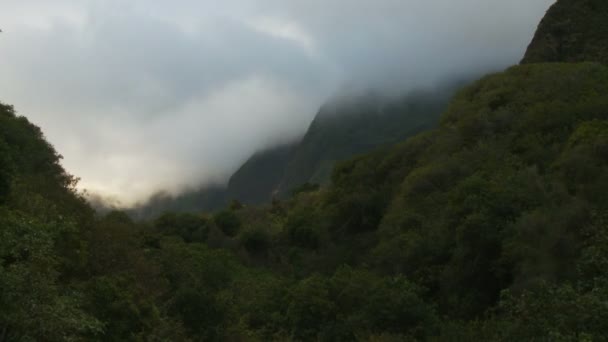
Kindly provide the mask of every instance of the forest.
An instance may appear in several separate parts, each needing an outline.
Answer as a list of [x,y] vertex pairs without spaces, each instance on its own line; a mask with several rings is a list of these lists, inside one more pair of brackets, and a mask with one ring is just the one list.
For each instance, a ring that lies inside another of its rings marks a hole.
[[484,77],[458,90],[434,127],[402,141],[337,163],[326,186],[307,183],[291,190],[291,195],[254,206],[235,200],[219,211],[204,213],[165,212],[150,220],[135,220],[123,211],[98,214],[75,187],[79,179],[62,169],[60,154],[46,141],[43,132],[9,105],[0,105],[0,341],[542,341],[608,341],[608,68],[606,62],[608,3],[604,1],[560,0],[548,11],[521,65]]

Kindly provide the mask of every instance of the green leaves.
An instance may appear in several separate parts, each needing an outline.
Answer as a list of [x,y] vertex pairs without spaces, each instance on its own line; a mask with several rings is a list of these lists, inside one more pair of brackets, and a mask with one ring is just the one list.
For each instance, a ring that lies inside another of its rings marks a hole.
[[237,215],[232,211],[228,210],[224,210],[214,215],[213,219],[215,223],[224,234],[230,237],[235,237],[238,233],[241,228],[241,222]]
[[31,217],[0,207],[0,327],[7,329],[10,337],[16,339],[36,339],[60,340],[69,339],[84,333],[95,333],[101,331],[101,323],[81,310],[81,298],[73,290],[60,285],[58,268],[59,262],[54,246],[57,238],[62,231],[70,228],[61,223],[54,222],[42,223]]

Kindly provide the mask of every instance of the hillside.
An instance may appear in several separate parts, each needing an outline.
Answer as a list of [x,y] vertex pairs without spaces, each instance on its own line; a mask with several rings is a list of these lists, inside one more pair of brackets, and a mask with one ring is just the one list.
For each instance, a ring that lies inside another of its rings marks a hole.
[[584,245],[590,243],[586,231],[593,228],[596,215],[605,215],[608,203],[607,191],[606,126],[608,99],[603,95],[608,89],[608,69],[596,63],[516,66],[502,74],[488,76],[461,91],[442,118],[440,128],[416,137],[384,153],[360,158],[340,165],[334,173],[334,186],[329,193],[334,228],[341,235],[369,231],[377,231],[379,243],[370,249],[370,262],[390,273],[405,274],[437,292],[445,305],[461,315],[480,313],[497,300],[501,290],[512,286],[525,287],[537,280],[576,280],[576,262]]
[[226,197],[229,199],[235,199],[245,204],[255,204],[270,203],[270,202],[278,189],[278,185],[283,176],[288,163],[298,143],[283,145],[259,152],[255,154],[240,167],[231,177],[228,183]]
[[0,341],[35,340],[59,341],[66,337],[99,332],[102,324],[84,309],[85,304],[73,283],[65,280],[82,270],[81,258],[86,248],[78,236],[77,227],[89,226],[93,219],[93,211],[74,190],[76,179],[64,171],[60,164],[60,157],[44,137],[40,129],[29,122],[26,118],[17,116],[12,107],[0,103]]
[[[239,245],[231,247],[242,261],[274,270],[275,276],[253,286],[252,292],[269,296],[252,301],[267,308],[264,312],[245,312],[247,328],[261,340],[291,337],[295,340],[351,340],[358,336],[387,336],[392,340],[424,339],[476,341],[538,340],[550,335],[567,341],[583,335],[592,340],[603,340],[607,312],[602,305],[608,298],[608,280],[602,270],[608,259],[608,111],[608,69],[598,63],[568,64],[557,63],[516,66],[502,73],[490,75],[460,91],[442,117],[439,127],[394,146],[338,164],[328,188],[303,194],[268,208],[231,209],[220,214],[233,219],[230,232]],[[283,296],[279,294],[284,275],[298,279]]]
[[[608,67],[592,63],[573,64],[568,63],[518,65],[502,73],[490,75],[462,89],[451,102],[438,127],[390,147],[340,163],[333,171],[331,184],[325,188],[301,193],[294,198],[263,207],[234,207],[205,218],[205,236],[185,217],[166,215],[153,224],[161,235],[181,237],[185,241],[203,241],[208,245],[231,251],[239,262],[259,270],[260,274],[242,280],[242,271],[225,271],[224,291],[211,292],[217,301],[229,290],[232,302],[227,306],[214,302],[227,320],[240,318],[242,332],[254,340],[352,340],[364,335],[364,339],[497,341],[541,340],[548,336],[567,341],[583,335],[592,340],[604,340],[608,280],[602,270],[608,262],[608,97]],[[233,334],[235,330],[224,328],[222,334]]]
[[325,185],[329,182],[332,168],[336,162],[377,148],[395,143],[422,131],[435,126],[440,114],[445,108],[455,86],[445,86],[433,91],[415,91],[398,98],[384,98],[378,94],[370,93],[351,98],[337,98],[330,101],[321,108],[301,142],[296,148],[287,165],[284,175],[279,183],[279,193],[284,196],[303,184],[308,183]]
[[542,21],[526,53],[522,63],[554,62],[573,62],[594,61],[608,65],[608,20],[608,2],[603,0],[559,0],[551,7]]

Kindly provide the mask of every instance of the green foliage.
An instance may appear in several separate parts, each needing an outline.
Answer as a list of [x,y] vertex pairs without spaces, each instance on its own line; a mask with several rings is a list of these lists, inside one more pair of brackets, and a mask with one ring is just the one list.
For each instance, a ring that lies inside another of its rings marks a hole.
[[209,233],[210,225],[208,219],[200,215],[184,213],[165,213],[154,221],[154,228],[164,235],[174,235],[179,236],[187,242],[197,242],[201,243],[206,241]]
[[330,288],[327,279],[320,276],[312,276],[296,285],[290,292],[289,297],[289,304],[286,317],[288,326],[292,337],[296,340],[312,340],[318,338],[320,333],[326,324],[336,321],[335,313],[336,309],[330,297]]
[[173,306],[176,312],[186,328],[192,333],[201,337],[206,340],[211,340],[218,337],[217,327],[220,326],[224,319],[222,310],[213,295],[200,290],[186,287],[178,290],[175,294]]
[[73,289],[64,287],[59,281],[59,259],[54,249],[55,240],[62,231],[73,228],[66,222],[39,222],[33,218],[0,206],[0,330],[8,340],[62,340],[74,338],[84,333],[95,333],[101,330],[101,324],[94,318],[83,312],[80,297]]
[[522,63],[557,62],[572,62],[593,61],[608,64],[608,24],[606,20],[608,16],[608,4],[602,0],[558,0],[549,10],[540,24],[535,36],[526,53]]
[[9,152],[9,148],[5,142],[0,138],[0,204],[4,201],[7,195],[9,194],[12,181],[13,180],[14,166],[10,157]]
[[238,233],[241,228],[242,224],[239,218],[233,211],[229,210],[224,210],[214,215],[213,220],[214,222],[224,234],[230,237],[235,237]]
[[331,280],[333,298],[335,298],[339,318],[344,324],[343,331],[350,332],[353,337],[386,333],[397,335],[421,338],[431,333],[436,327],[437,318],[432,307],[425,303],[422,297],[423,292],[420,288],[403,277],[380,277],[366,270],[357,270],[347,267],[341,267],[333,276]]
[[284,225],[284,229],[287,234],[288,240],[291,245],[303,248],[315,249],[318,248],[321,242],[321,237],[317,227],[315,227],[316,221],[313,213],[314,207],[308,206],[300,206],[291,210]]
[[551,340],[566,341],[597,341],[606,340],[605,332],[608,327],[607,323],[608,313],[605,308],[605,303],[608,298],[606,289],[597,289],[591,292],[581,293],[569,285],[553,286],[544,284],[533,290],[526,291],[517,297],[505,291],[498,309],[502,311],[500,322],[503,328],[495,332],[496,338],[512,340],[533,340],[547,338]]
[[291,196],[296,196],[303,193],[312,192],[318,191],[320,189],[320,185],[319,184],[315,184],[309,183],[307,182],[295,188],[291,191]]
[[151,333],[160,320],[158,310],[152,302],[142,297],[132,285],[133,280],[126,276],[103,276],[92,279],[87,289],[88,307],[104,324],[104,330],[100,337],[101,340],[128,340],[135,339],[139,336],[144,336]]
[[246,250],[250,253],[255,255],[265,254],[271,246],[272,242],[271,237],[267,231],[259,227],[255,227],[251,229],[244,232],[240,237],[241,243]]
[[292,282],[274,274],[267,272],[249,272],[234,282],[233,287],[235,290],[235,307],[238,318],[239,325],[245,330],[245,339],[265,341],[274,340],[280,340],[280,337],[287,334],[286,331],[287,324],[286,313],[288,302],[288,295]]

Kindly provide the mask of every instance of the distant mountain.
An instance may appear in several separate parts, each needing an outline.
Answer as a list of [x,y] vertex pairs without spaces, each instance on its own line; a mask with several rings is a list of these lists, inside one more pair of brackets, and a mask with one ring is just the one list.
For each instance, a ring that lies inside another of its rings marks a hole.
[[154,195],[145,202],[136,205],[126,211],[132,218],[142,220],[154,218],[165,212],[191,212],[212,211],[217,210],[226,205],[227,201],[226,190],[225,186],[217,185],[209,185],[196,190],[190,190],[178,195],[173,195],[163,192],[158,193]]
[[334,164],[338,161],[385,146],[391,145],[436,125],[440,114],[445,108],[456,87],[454,84],[433,90],[418,90],[397,98],[385,97],[372,91],[359,96],[334,98],[322,107],[310,126],[302,141],[294,151],[278,187],[278,193],[282,196],[288,195],[292,190],[306,183],[312,183],[324,185],[328,183]]
[[299,143],[291,143],[256,153],[233,174],[228,183],[227,197],[231,199],[236,199],[245,204],[255,204],[267,202],[271,200],[273,195],[277,190],[278,184],[283,177],[287,166],[298,144]]
[[551,7],[542,21],[523,59],[522,64],[545,62],[572,62],[593,61],[608,64],[608,13],[608,0],[560,0]]
[[196,212],[217,210],[233,199],[246,204],[260,204],[270,202],[273,197],[285,198],[289,196],[293,190],[307,183],[323,185],[329,183],[332,170],[335,163],[403,140],[420,132],[436,126],[440,115],[457,88],[466,82],[462,82],[448,82],[431,90],[418,90],[409,92],[405,95],[388,97],[372,91],[353,95],[336,96],[323,105],[300,141],[257,152],[234,173],[225,187],[217,186],[205,187],[173,197],[162,193],[154,196],[147,202],[131,210],[132,216],[138,218],[148,218],[156,216],[165,211]]

